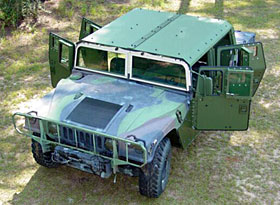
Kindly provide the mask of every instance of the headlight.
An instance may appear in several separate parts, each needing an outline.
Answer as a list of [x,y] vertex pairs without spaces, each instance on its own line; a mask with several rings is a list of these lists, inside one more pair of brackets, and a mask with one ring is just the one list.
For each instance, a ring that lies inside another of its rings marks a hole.
[[113,150],[113,143],[111,142],[114,142],[110,139],[108,137],[105,141],[105,148],[110,151],[112,152]]
[[58,136],[57,127],[57,125],[53,123],[49,122],[48,125],[48,133],[54,136]]
[[[35,124],[37,120],[36,118],[29,118],[30,125],[31,124]],[[35,111],[31,111],[26,114],[28,114],[36,117],[37,116],[37,112]]]
[[[137,154],[143,154],[143,151],[139,145],[131,144],[128,146],[130,150],[134,150]],[[144,146],[144,143],[142,142],[141,141],[137,142],[141,144],[143,143]]]

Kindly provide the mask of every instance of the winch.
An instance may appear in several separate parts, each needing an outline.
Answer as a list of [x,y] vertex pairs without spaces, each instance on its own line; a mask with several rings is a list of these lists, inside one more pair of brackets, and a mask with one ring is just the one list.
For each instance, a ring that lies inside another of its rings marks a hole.
[[56,146],[54,152],[52,156],[52,160],[61,164],[64,164],[87,172],[96,174],[102,177],[103,178],[107,178],[111,176],[112,172],[112,170],[110,160],[106,159],[103,158],[98,156],[92,155],[75,150],[60,146]]

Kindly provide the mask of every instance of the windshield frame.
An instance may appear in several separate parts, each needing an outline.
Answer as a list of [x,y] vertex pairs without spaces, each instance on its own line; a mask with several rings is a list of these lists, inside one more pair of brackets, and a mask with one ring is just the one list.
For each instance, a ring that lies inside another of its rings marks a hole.
[[[126,79],[135,81],[142,82],[153,85],[161,86],[162,87],[185,91],[190,91],[191,89],[191,74],[190,69],[188,65],[184,60],[178,59],[147,53],[139,51],[134,51],[122,49],[122,48],[107,46],[96,44],[84,42],[80,42],[76,47],[75,58],[75,68],[81,70],[97,73]],[[132,61],[133,57],[139,57],[154,60],[171,63],[181,65],[185,68],[186,87],[182,87],[169,85],[152,81],[145,80],[137,78],[132,77]],[[78,66],[78,51],[80,47],[84,47],[89,48],[112,52],[116,53],[125,54],[125,75],[114,74],[112,73],[101,71],[91,69]]]

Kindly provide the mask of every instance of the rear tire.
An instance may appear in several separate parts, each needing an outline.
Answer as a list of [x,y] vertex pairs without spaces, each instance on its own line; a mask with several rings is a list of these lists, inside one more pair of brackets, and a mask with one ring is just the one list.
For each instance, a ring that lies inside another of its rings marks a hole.
[[37,163],[45,167],[50,168],[55,168],[59,166],[59,164],[53,161],[52,158],[52,152],[49,152],[43,153],[42,149],[41,144],[36,141],[32,139],[31,147],[32,149],[33,157]]
[[165,189],[168,181],[170,171],[171,151],[171,144],[169,138],[164,138],[160,143],[157,148],[155,152],[154,158],[152,162],[146,165],[147,166],[147,170],[145,172],[141,170],[139,174],[139,192],[143,195],[152,198],[158,198]]

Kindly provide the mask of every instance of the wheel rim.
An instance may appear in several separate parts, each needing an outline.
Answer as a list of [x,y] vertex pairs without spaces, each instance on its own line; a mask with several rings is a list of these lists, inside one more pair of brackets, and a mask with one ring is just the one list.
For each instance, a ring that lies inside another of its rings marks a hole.
[[161,180],[161,186],[162,190],[164,190],[167,184],[168,179],[170,171],[170,155],[169,153],[165,159],[163,166],[163,168]]

